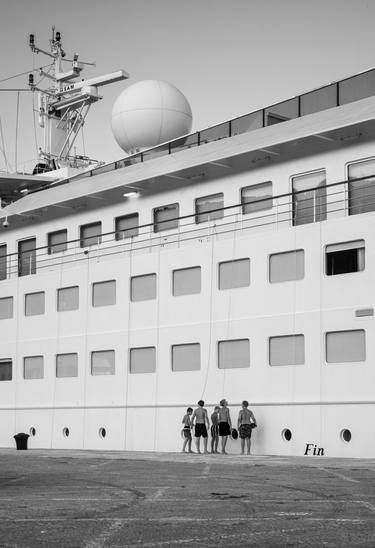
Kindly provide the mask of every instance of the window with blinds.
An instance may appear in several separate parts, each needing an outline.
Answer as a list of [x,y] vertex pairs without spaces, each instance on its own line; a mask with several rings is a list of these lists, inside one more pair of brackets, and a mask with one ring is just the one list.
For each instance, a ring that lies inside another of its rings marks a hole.
[[272,181],[262,183],[253,185],[245,187],[241,189],[241,193],[242,213],[245,214],[255,213],[256,212],[265,210],[272,209],[273,205],[272,194]]
[[174,203],[176,204],[172,204],[155,208],[153,212],[154,224],[154,232],[159,232],[173,229],[178,228],[179,222],[178,218],[179,216],[179,203]]
[[57,312],[76,310],[79,308],[79,286],[71,286],[73,287],[61,288],[57,290]]
[[357,240],[355,241],[326,245],[326,273],[328,276],[348,273],[363,271],[365,268],[365,244],[364,240]]
[[137,348],[130,348],[129,367],[130,374],[151,373],[155,372],[156,368],[156,347],[139,347]]
[[316,172],[295,176],[292,179],[293,224],[298,225],[311,223],[321,221],[326,219],[327,210],[326,199],[326,173],[324,169]]
[[80,246],[82,248],[100,244],[101,242],[101,238],[102,226],[101,222],[97,222],[84,225],[80,226]]
[[111,280],[109,281],[97,282],[92,285],[92,303],[93,307],[97,307],[115,305],[116,303],[116,280]]
[[348,205],[349,215],[353,215],[373,211],[375,210],[375,158],[363,161],[353,163],[348,165]]
[[3,297],[5,298],[0,298],[0,320],[13,318],[13,297]]
[[66,353],[64,354],[60,354],[56,355],[56,378],[61,378],[78,377],[78,353]]
[[63,252],[67,250],[67,229],[63,230],[52,232],[48,234],[48,254],[52,254],[60,252]]
[[224,196],[222,192],[215,194],[199,198],[195,200],[195,221],[197,224],[200,223],[220,219],[224,217],[224,212],[222,208],[224,207]]
[[245,258],[232,261],[223,262],[218,264],[219,272],[218,281],[220,290],[245,287],[250,286],[250,259]]
[[1,246],[0,244],[0,280],[4,280],[7,279],[7,246],[6,244],[2,244]]
[[45,313],[45,292],[34,292],[36,293],[25,294],[25,316],[41,315]]
[[117,241],[133,237],[139,235],[139,217],[138,213],[123,216],[115,218],[115,238]]
[[296,365],[301,365],[305,363],[305,349],[304,334],[298,334],[296,335],[291,335],[271,337],[269,339],[269,365],[273,366]]
[[345,331],[326,332],[326,363],[333,363],[362,362],[366,360],[366,339],[364,330],[349,330]]
[[197,266],[198,267],[191,267],[182,269],[174,270],[173,273],[173,296],[178,296],[194,294],[199,294],[201,291],[201,267]]
[[42,379],[44,376],[44,360],[43,356],[29,356],[24,358],[24,368],[23,375],[25,380]]
[[250,346],[249,339],[238,339],[236,340],[227,340],[218,342],[218,368],[223,369],[246,368],[250,366]]
[[172,346],[172,371],[195,371],[200,369],[200,343],[190,343],[188,344],[180,344]]
[[149,274],[137,276],[131,278],[131,301],[136,302],[156,299],[156,275],[155,273]]
[[8,381],[12,380],[12,360],[10,359],[0,359],[0,381]]
[[115,375],[115,350],[106,350],[104,351],[95,351],[91,352],[91,375],[95,376],[104,375]]
[[291,251],[273,254],[269,256],[269,281],[272,283],[276,283],[288,281],[299,280],[304,279],[304,250],[294,250],[296,251]]

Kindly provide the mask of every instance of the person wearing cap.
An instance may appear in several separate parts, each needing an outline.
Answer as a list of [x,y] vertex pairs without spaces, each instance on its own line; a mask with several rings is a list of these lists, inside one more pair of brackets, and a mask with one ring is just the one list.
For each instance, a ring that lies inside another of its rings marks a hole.
[[[200,437],[203,437],[204,447],[204,453],[208,453],[207,447],[208,439],[208,435],[207,430],[210,426],[207,411],[204,407],[204,401],[199,399],[198,404],[198,408],[194,412],[191,421],[192,426],[194,426],[194,420],[195,422],[195,440],[197,451],[200,454]],[[207,428],[205,427],[207,423]]]
[[248,409],[248,401],[244,400],[242,403],[242,408],[239,412],[238,419],[238,425],[239,435],[241,439],[241,454],[244,455],[245,445],[246,440],[247,454],[250,455],[251,439],[252,429],[257,426],[256,420],[254,415],[252,411]]
[[232,426],[231,421],[229,409],[227,406],[228,404],[227,400],[223,399],[220,401],[219,418],[219,435],[221,439],[222,454],[226,454],[226,450],[225,452],[228,437],[231,433]]

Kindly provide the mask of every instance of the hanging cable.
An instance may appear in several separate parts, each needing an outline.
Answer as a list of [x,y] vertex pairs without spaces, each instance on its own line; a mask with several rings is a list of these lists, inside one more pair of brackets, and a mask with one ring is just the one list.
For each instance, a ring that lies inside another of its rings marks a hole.
[[17,160],[18,146],[18,133],[19,113],[19,98],[20,96],[18,91],[17,95],[16,112],[16,122],[15,141],[15,169],[16,173],[18,171],[18,167],[17,163],[18,159]]
[[9,172],[9,163],[6,155],[5,144],[4,138],[2,125],[1,118],[0,119],[0,135],[2,146],[1,150],[3,154],[7,171]]
[[30,72],[34,72],[37,70],[43,69],[52,65],[52,63],[49,63],[49,64],[42,66],[38,69],[33,68],[21,73],[16,74],[16,75],[5,78],[0,80],[0,83],[16,78],[21,76],[29,74]]

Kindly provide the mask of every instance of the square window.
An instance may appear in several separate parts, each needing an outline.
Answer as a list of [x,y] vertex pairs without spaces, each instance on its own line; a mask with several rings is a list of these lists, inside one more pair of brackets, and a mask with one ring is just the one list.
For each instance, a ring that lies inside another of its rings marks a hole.
[[30,356],[28,357],[24,357],[24,379],[28,380],[37,379],[42,379],[44,376],[44,360],[43,356]]
[[25,316],[43,315],[45,312],[45,292],[37,292],[35,293],[25,294]]
[[219,289],[222,290],[236,288],[246,287],[250,285],[250,259],[247,258],[219,263]]
[[59,378],[78,377],[78,353],[67,353],[65,354],[60,354],[56,355],[56,377]]
[[173,296],[178,296],[194,294],[199,294],[201,291],[201,267],[193,267],[175,270],[173,272]]
[[138,235],[139,231],[139,217],[138,213],[123,216],[115,218],[115,232],[116,230],[115,239],[117,240],[121,240],[133,237]]
[[159,232],[173,229],[178,228],[179,222],[178,218],[179,216],[179,203],[159,207],[154,209],[154,232]]
[[156,274],[145,274],[147,275],[136,276],[131,278],[131,301],[134,302],[150,300],[156,299]]
[[326,248],[326,273],[328,276],[355,272],[363,271],[365,267],[365,244],[364,240],[358,240],[356,241],[349,242],[327,245]]
[[52,232],[48,234],[48,254],[52,254],[67,251],[67,229],[58,231]]
[[106,350],[104,351],[93,351],[91,354],[91,375],[95,376],[104,375],[115,375],[115,350]]
[[250,366],[250,346],[249,339],[240,339],[236,340],[218,341],[218,369],[246,368]]
[[61,288],[57,290],[57,311],[61,312],[62,311],[66,311],[77,310],[79,307],[79,286],[72,286],[74,287]]
[[100,244],[101,242],[101,235],[102,229],[101,222],[97,222],[84,225],[80,226],[80,247],[87,247]]
[[8,381],[12,380],[12,360],[10,359],[0,359],[0,381]]
[[195,221],[197,224],[200,223],[220,219],[224,217],[224,212],[222,208],[224,207],[224,196],[222,192],[215,194],[199,198],[195,200]]
[[326,363],[333,363],[362,362],[366,360],[366,339],[364,330],[349,330],[345,331],[326,332]]
[[305,351],[304,334],[299,334],[297,335],[291,335],[271,337],[269,339],[269,365],[273,366],[296,365],[300,365],[305,363]]
[[110,281],[98,282],[93,284],[92,289],[92,305],[95,307],[107,306],[116,304],[116,283],[115,279]]
[[172,346],[172,371],[194,371],[200,369],[200,343],[190,343],[188,344],[181,344]]
[[3,297],[5,298],[0,298],[0,320],[3,319],[8,319],[13,318],[13,297]]
[[155,372],[156,368],[156,351],[155,347],[141,347],[137,348],[130,348],[130,362],[129,369],[130,373],[134,374],[145,373],[151,373]]
[[242,210],[243,214],[248,214],[270,209],[272,209],[273,205],[272,195],[272,182],[270,181],[268,182],[262,183],[242,188],[241,191],[241,196]]
[[269,256],[269,281],[272,283],[278,283],[288,281],[300,280],[304,278],[304,250],[297,250],[295,251],[291,251],[273,254]]

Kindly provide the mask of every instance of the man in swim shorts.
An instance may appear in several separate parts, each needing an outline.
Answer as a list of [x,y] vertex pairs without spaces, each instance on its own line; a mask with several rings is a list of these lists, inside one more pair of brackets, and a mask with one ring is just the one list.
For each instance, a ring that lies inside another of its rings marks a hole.
[[193,412],[193,410],[190,406],[187,410],[187,411],[182,420],[183,425],[183,432],[184,440],[182,450],[182,452],[186,452],[186,447],[188,444],[188,451],[189,453],[193,453],[192,449],[191,448],[192,441],[191,428],[192,428],[191,423],[191,416]]
[[224,399],[220,400],[219,417],[219,435],[221,439],[222,454],[226,454],[225,448],[227,443],[228,437],[230,435],[232,426],[231,421],[229,409],[227,406],[228,402]]
[[211,415],[211,453],[218,453],[219,431],[219,417],[218,413],[220,409],[220,407],[219,406],[215,406],[214,411]]
[[[204,401],[199,399],[198,404],[198,408],[194,412],[191,421],[193,427],[195,422],[195,440],[197,451],[200,454],[200,437],[203,437],[204,447],[204,453],[208,453],[207,446],[208,438],[207,429],[210,426],[207,411],[204,407]],[[205,427],[207,423],[207,428]]]
[[248,409],[248,401],[244,400],[242,403],[242,410],[239,411],[238,420],[238,425],[239,435],[241,439],[241,454],[244,455],[245,441],[247,446],[247,454],[250,455],[251,439],[252,429],[257,426],[256,420],[254,415],[252,411]]

